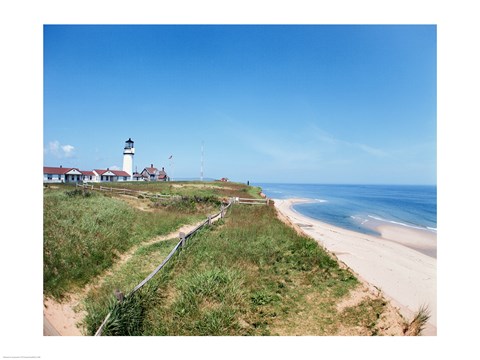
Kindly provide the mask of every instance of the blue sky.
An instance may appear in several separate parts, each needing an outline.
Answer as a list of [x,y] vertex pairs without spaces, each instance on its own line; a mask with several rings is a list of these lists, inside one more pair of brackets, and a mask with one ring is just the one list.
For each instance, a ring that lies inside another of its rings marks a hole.
[[134,165],[140,171],[151,164],[164,168],[175,178],[198,178],[200,174],[201,148],[204,142],[204,176],[210,178],[227,177],[235,181],[266,182],[402,184],[436,184],[437,72],[436,25],[390,25],[297,25],[279,26],[223,25],[96,26],[86,25],[45,25],[44,30],[44,166],[78,167],[82,170],[122,167],[123,142],[130,137],[135,141]]

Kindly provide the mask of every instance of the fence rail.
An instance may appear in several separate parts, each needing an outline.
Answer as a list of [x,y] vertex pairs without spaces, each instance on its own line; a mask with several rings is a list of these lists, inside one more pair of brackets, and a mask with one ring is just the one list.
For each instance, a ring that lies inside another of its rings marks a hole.
[[[99,185],[97,189],[91,184],[78,184],[77,182],[76,186],[85,189],[96,190],[110,192],[115,192],[121,194],[141,195],[148,198],[159,199],[159,200],[166,199],[177,199],[182,197],[179,195],[154,194],[144,191],[135,190],[120,188],[111,187],[107,187]],[[232,202],[239,204],[264,205],[270,205],[270,199],[268,198],[256,199],[235,197]]]
[[261,199],[242,198],[237,198],[239,197],[235,198],[235,203],[242,204],[265,205],[269,205],[269,198]]
[[167,199],[180,198],[180,195],[153,194],[145,191],[134,190],[122,188],[108,187],[103,186],[99,185],[99,187],[94,187],[94,185],[88,184],[78,184],[77,182],[76,187],[79,187],[83,189],[95,190],[99,191],[114,192],[119,194],[132,195],[141,195],[145,197],[151,198],[162,199]]

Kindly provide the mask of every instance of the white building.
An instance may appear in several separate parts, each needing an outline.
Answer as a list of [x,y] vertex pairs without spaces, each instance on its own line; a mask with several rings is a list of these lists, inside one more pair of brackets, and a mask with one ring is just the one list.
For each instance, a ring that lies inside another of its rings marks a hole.
[[130,179],[128,180],[132,180],[133,170],[133,158],[135,151],[134,146],[134,142],[133,142],[130,137],[125,143],[123,154],[123,171],[129,174]]
[[44,183],[62,183],[81,182],[83,179],[83,173],[79,169],[75,168],[64,168],[62,166],[58,167],[43,167],[44,179]]
[[162,170],[159,170],[153,166],[153,164],[150,165],[152,166],[144,168],[140,174],[147,181],[168,181],[169,179],[163,167],[162,166]]
[[[139,180],[143,180],[146,178],[150,178],[150,176],[143,176],[139,174],[134,175],[133,170],[134,142],[129,138],[125,143],[123,155],[123,170],[95,169],[92,171],[80,170],[76,168],[50,167],[44,167],[44,183],[65,183],[88,182],[110,182]],[[160,172],[156,169],[155,169],[153,176],[154,180],[166,178],[166,174],[163,170]]]
[[95,182],[96,180],[96,176],[94,172],[92,171],[88,171],[82,170],[83,178],[83,182]]
[[112,170],[112,171],[116,176],[116,181],[120,181],[118,182],[125,181],[131,181],[132,178],[130,173],[128,173],[122,170]]

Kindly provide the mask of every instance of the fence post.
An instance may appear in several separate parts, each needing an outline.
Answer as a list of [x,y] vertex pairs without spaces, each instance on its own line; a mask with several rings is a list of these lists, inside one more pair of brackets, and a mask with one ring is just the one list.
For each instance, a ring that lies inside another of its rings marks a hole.
[[221,206],[221,219],[223,219],[225,215],[224,213],[225,211],[223,203]]
[[181,247],[184,247],[186,243],[186,237],[184,232],[180,232],[179,235],[179,237],[181,241]]
[[212,219],[210,215],[208,217],[208,225],[211,225],[212,223]]

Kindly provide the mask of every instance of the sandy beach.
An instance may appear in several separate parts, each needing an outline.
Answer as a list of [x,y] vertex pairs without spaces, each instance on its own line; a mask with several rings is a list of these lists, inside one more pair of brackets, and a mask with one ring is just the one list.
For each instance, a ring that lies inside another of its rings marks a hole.
[[436,233],[408,228],[398,225],[383,225],[373,222],[369,225],[382,235],[378,236],[367,235],[333,226],[303,215],[293,209],[293,205],[312,201],[308,199],[273,199],[281,217],[292,225],[298,230],[314,239],[353,271],[361,280],[378,289],[397,307],[406,319],[412,319],[415,312],[423,305],[427,305],[431,312],[431,316],[423,335],[436,335],[437,319],[436,280]]

